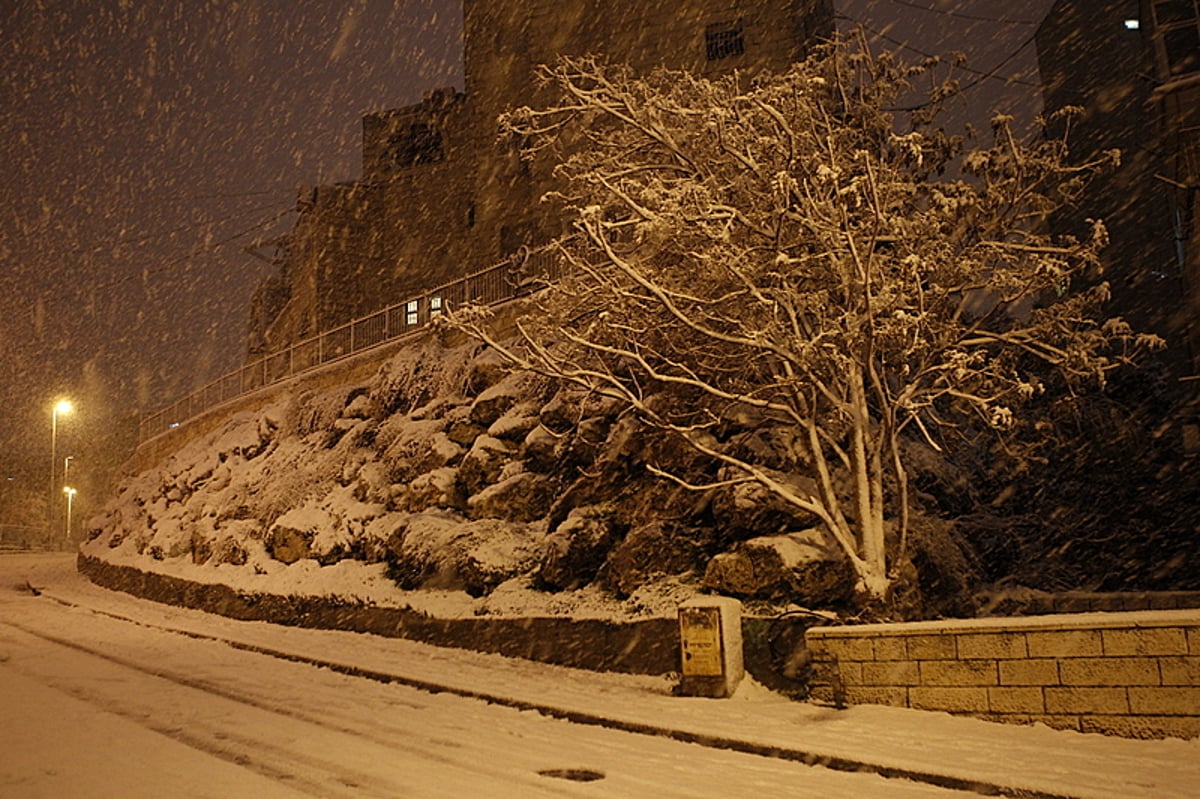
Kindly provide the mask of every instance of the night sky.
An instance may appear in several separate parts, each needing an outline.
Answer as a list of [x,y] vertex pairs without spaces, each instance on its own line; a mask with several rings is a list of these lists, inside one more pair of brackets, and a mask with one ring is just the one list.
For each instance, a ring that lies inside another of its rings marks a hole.
[[[462,85],[461,5],[453,0],[364,0],[317,4],[256,0],[145,4],[124,0],[77,2],[16,0],[0,10],[0,160],[4,170],[0,226],[0,475],[44,485],[49,467],[50,407],[56,395],[74,398],[79,412],[61,423],[60,452],[84,452],[80,466],[104,458],[104,437],[141,413],[156,410],[241,364],[249,296],[270,267],[242,249],[290,230],[298,187],[356,179],[360,170],[361,115],[414,102],[428,89]],[[980,123],[996,105],[1031,116],[1040,109],[1033,35],[1051,0],[851,0],[835,4],[843,26],[862,21],[880,45],[912,56],[963,49],[973,70],[960,76],[972,88],[957,110]]]

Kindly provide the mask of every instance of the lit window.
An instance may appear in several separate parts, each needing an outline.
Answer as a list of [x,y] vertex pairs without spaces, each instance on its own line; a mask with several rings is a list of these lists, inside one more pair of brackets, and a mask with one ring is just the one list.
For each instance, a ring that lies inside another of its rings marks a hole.
[[1140,26],[1139,19],[1124,19],[1124,27],[1128,30],[1138,30]]
[[406,303],[405,310],[405,321],[406,325],[411,326],[417,325],[419,320],[419,304],[417,300],[411,300]]
[[443,311],[443,299],[439,296],[434,296],[429,299],[429,308],[431,317],[436,317]]

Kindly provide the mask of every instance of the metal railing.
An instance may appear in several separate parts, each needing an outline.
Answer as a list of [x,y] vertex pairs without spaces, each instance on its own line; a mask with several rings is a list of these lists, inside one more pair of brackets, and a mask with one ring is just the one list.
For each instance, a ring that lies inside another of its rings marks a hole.
[[524,250],[516,257],[450,282],[399,303],[293,344],[278,352],[268,354],[220,377],[168,406],[144,417],[139,425],[139,443],[178,427],[207,410],[225,402],[322,366],[417,332],[450,308],[472,302],[493,306],[527,294],[543,284],[541,280],[559,277],[560,265],[552,246],[534,250]]

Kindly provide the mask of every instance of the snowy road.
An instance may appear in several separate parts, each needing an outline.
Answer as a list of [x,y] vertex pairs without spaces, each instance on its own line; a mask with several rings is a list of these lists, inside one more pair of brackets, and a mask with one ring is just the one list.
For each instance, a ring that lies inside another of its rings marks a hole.
[[[579,724],[444,693],[435,694],[293,662],[164,629],[169,627],[220,638],[233,622],[137,601],[82,583],[68,557],[0,556],[0,794],[6,797],[275,796],[368,797],[506,796],[723,797],[759,793],[797,797],[930,797],[971,795],[871,774],[846,773],[660,738]],[[41,597],[23,589],[26,579],[47,590]]]

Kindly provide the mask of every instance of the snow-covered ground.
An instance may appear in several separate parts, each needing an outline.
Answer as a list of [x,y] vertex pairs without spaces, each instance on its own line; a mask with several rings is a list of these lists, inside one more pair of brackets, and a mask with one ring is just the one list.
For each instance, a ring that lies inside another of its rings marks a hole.
[[[770,795],[895,797],[966,795],[930,784],[812,767],[788,760],[714,748],[713,744],[818,758],[1001,787],[1012,795],[1080,797],[1194,797],[1200,794],[1200,741],[1135,741],[1028,727],[1007,726],[895,708],[857,707],[841,711],[784,700],[752,684],[730,701],[672,697],[668,679],[580,671],[369,636],[238,622],[137,600],[92,586],[75,573],[69,555],[7,555],[0,558],[0,796],[442,796],[734,796],[767,791]],[[449,688],[438,695],[315,667],[312,661]],[[592,723],[576,724],[520,708],[542,708]],[[604,777],[585,783],[553,776],[591,771]],[[456,691],[495,698],[490,704],[452,694]],[[268,650],[301,660],[293,663],[262,654]],[[44,591],[40,597],[22,589],[27,580]]]

